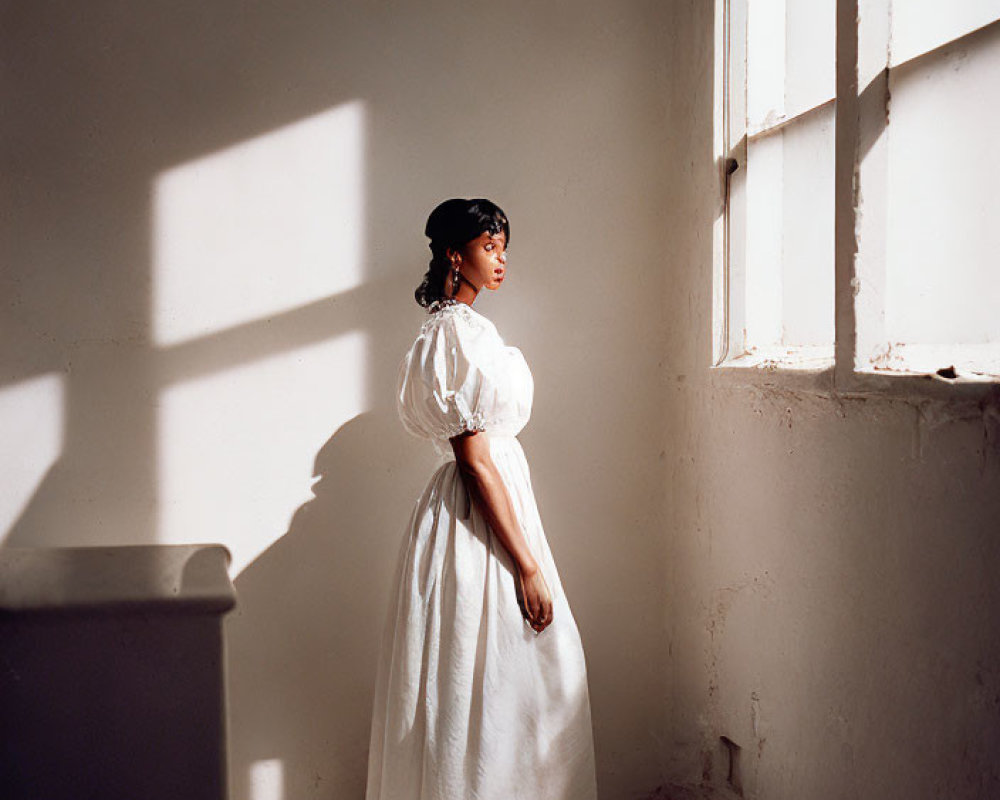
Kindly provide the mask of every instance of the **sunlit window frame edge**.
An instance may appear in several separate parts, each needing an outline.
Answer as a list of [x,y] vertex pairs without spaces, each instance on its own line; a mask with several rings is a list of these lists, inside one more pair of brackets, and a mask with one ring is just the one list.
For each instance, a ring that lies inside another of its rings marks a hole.
[[[859,0],[837,0],[836,18],[835,177],[835,337],[832,360],[826,363],[804,363],[796,359],[796,347],[783,348],[784,358],[761,352],[730,354],[730,291],[728,269],[728,175],[734,163],[745,166],[746,138],[731,146],[726,140],[727,112],[713,114],[713,147],[719,179],[718,190],[719,210],[713,230],[713,383],[730,386],[747,384],[762,387],[780,382],[782,386],[838,395],[879,396],[975,402],[1000,395],[1000,376],[973,379],[960,376],[951,380],[937,374],[908,371],[861,369],[857,363],[857,311],[855,303],[859,249],[864,245],[858,230],[857,202],[864,169],[858,157],[862,125],[872,123],[861,115],[878,112],[860,106],[859,97]],[[731,3],[747,0],[715,0],[713,99],[715,110],[728,109],[727,86],[728,27]],[[768,127],[779,128],[791,121],[783,119]],[[771,130],[753,132],[756,137]]]

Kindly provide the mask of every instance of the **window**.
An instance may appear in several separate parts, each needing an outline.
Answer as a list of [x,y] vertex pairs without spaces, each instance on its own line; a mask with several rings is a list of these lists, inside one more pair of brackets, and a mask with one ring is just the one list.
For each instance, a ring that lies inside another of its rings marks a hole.
[[718,0],[716,145],[722,174],[724,206],[717,237],[715,358],[717,364],[809,368],[836,366],[836,375],[856,382],[859,376],[881,373],[932,373],[974,380],[1000,378],[1000,226],[997,222],[1000,163],[990,152],[1000,137],[1000,114],[993,100],[1000,78],[1000,0],[968,0],[954,4],[915,0]]

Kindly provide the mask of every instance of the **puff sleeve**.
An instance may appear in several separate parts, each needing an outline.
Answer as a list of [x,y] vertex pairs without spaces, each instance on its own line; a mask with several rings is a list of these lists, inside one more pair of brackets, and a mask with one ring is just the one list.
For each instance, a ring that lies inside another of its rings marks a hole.
[[450,307],[438,313],[427,322],[400,366],[397,397],[397,410],[405,429],[412,434],[427,439],[448,439],[467,431],[484,431],[503,426],[509,413],[509,392],[505,348],[502,340],[489,320],[465,308]]

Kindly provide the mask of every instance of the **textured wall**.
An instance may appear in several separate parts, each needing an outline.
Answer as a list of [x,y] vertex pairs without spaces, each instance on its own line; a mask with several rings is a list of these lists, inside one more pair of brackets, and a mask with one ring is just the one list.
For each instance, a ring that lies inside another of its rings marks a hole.
[[669,234],[667,313],[668,526],[673,705],[667,772],[677,779],[726,781],[728,758],[721,736],[738,746],[744,795],[763,798],[986,798],[1000,793],[1000,677],[996,631],[1000,615],[1000,587],[994,575],[1000,551],[1000,427],[995,404],[933,403],[898,397],[838,398],[821,386],[780,376],[735,377],[710,370],[712,226],[718,212],[718,174],[712,160],[712,3],[677,3],[670,98],[680,156],[673,161],[674,218]]

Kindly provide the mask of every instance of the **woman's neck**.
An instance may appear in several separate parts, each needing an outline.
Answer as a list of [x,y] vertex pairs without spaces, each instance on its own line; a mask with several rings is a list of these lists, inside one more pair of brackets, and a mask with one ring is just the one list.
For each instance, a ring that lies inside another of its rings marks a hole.
[[451,295],[445,295],[450,299],[472,306],[475,300],[478,295],[479,289],[460,272],[460,283],[458,291]]

